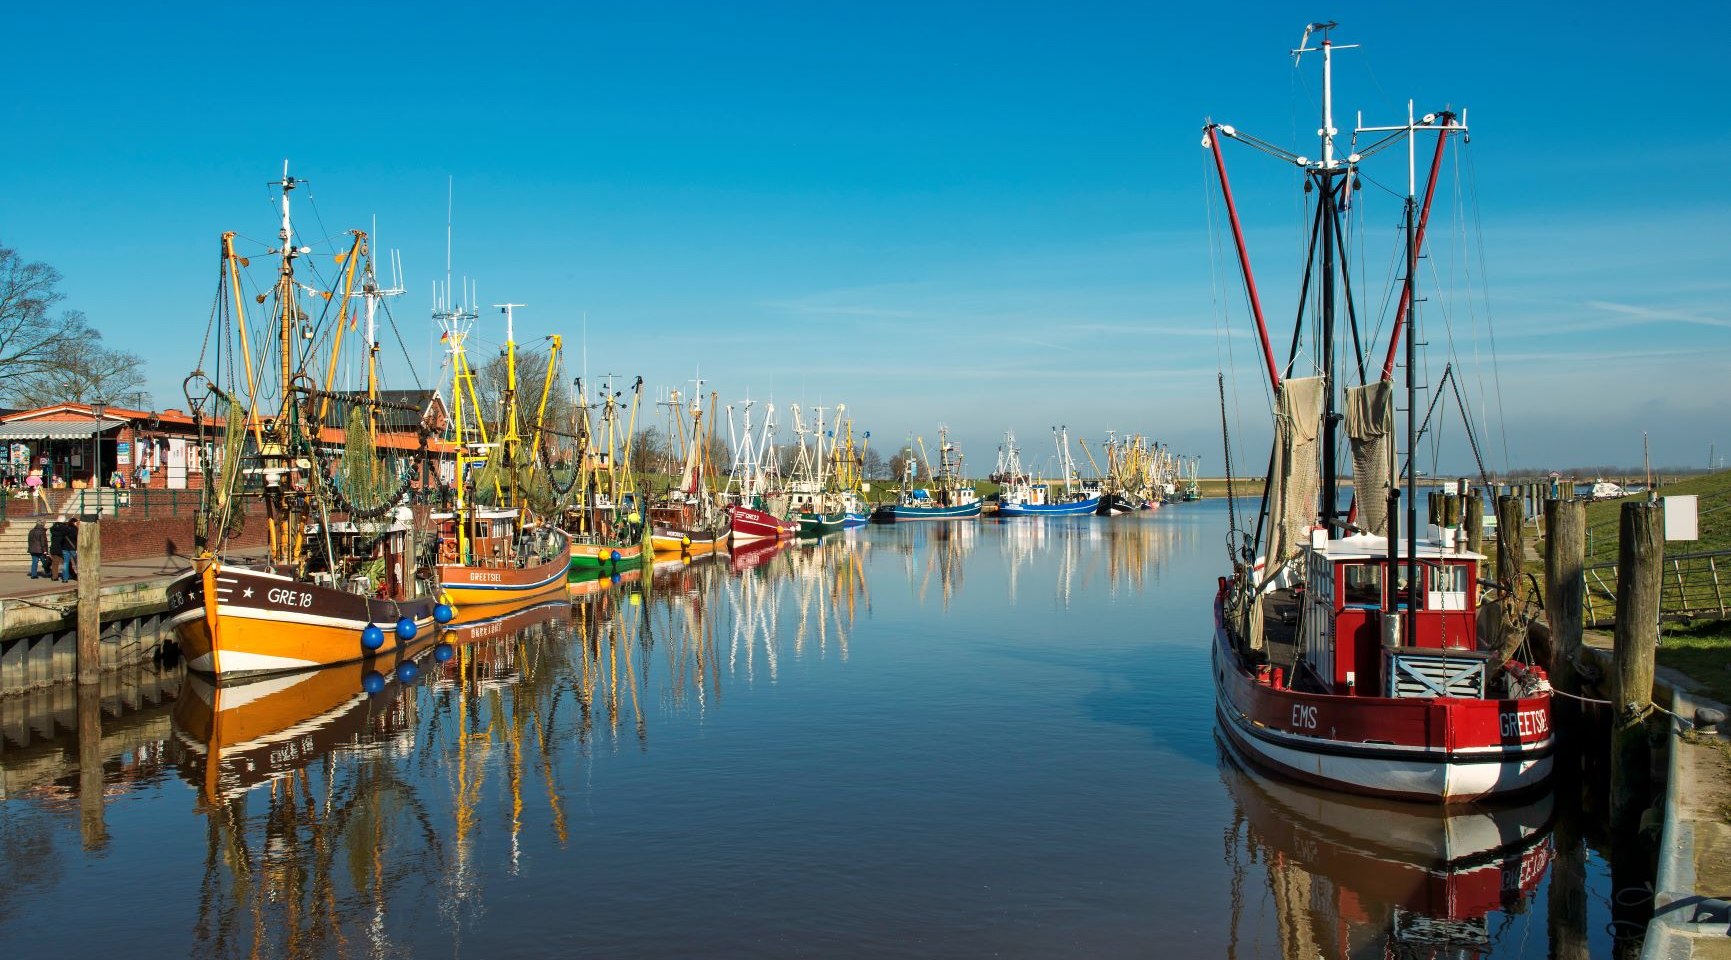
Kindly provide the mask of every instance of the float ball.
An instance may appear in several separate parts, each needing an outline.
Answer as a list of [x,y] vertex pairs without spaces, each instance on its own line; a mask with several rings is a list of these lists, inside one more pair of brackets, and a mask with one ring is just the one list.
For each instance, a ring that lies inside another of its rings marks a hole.
[[436,662],[441,663],[449,661],[454,654],[454,648],[451,644],[442,642],[435,647],[433,655]]
[[443,603],[438,603],[434,609],[434,619],[439,624],[447,624],[454,618],[455,614],[454,610],[450,605]]
[[386,679],[382,674],[375,670],[366,672],[363,678],[362,685],[365,692],[370,695],[380,694],[385,689]]
[[622,580],[621,574],[615,572],[610,575],[610,582],[614,584],[619,584]]
[[384,644],[384,633],[377,625],[369,624],[361,631],[361,645],[367,650],[377,650]]
[[414,638],[417,632],[417,627],[413,619],[405,616],[398,620],[395,627],[395,631],[398,637],[403,640],[410,640]]
[[419,668],[414,662],[404,662],[397,667],[396,671],[396,675],[399,681],[406,685],[413,684],[419,675]]
[[615,563],[619,562],[621,558],[621,553],[617,550],[612,550],[610,557],[611,561]]
[[689,536],[681,536],[681,542],[683,546],[689,547],[692,542]]

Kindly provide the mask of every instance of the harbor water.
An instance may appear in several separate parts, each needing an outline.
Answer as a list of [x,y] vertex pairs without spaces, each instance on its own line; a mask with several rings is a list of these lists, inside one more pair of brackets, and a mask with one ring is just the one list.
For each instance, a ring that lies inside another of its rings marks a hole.
[[178,676],[159,704],[104,704],[105,739],[80,746],[76,728],[50,718],[7,724],[0,760],[0,956],[323,956],[1430,957],[1605,956],[1613,949],[1611,874],[1573,800],[1551,795],[1445,816],[1430,807],[1348,800],[1283,781],[1242,763],[1218,739],[1209,673],[1213,597],[1225,557],[1226,503],[1206,500],[1134,516],[875,526],[839,537],[573,583],[571,600],[419,641],[403,658],[221,690]]

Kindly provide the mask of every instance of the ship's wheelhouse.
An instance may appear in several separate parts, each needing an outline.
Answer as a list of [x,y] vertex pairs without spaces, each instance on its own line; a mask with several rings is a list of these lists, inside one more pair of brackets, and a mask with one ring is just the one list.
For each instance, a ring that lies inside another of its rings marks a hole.
[[1406,543],[1397,543],[1398,556],[1391,565],[1386,538],[1362,535],[1335,540],[1318,540],[1304,547],[1304,597],[1300,613],[1300,656],[1310,684],[1334,694],[1384,697],[1483,696],[1487,655],[1478,649],[1475,617],[1477,571],[1483,556],[1430,541],[1419,541],[1414,572],[1418,580],[1417,607],[1408,618]]

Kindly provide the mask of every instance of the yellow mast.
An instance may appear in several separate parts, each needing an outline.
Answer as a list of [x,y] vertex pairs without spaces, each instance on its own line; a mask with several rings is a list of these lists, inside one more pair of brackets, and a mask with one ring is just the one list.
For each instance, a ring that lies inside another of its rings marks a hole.
[[250,345],[248,340],[245,308],[241,293],[238,268],[247,265],[247,261],[235,254],[233,247],[235,233],[231,231],[222,235],[223,258],[236,313],[235,322],[239,334],[248,394],[248,401],[246,413],[247,425],[254,433],[257,444],[263,449],[262,424],[256,413],[257,395]]
[[[350,250],[336,256],[336,263],[345,266],[342,296],[340,301],[335,333],[323,389],[327,394],[335,389],[335,375],[339,359],[349,300],[352,295],[356,266],[364,249],[366,233],[353,230],[354,240]],[[376,399],[376,376],[371,354],[369,354],[368,369],[369,399]],[[328,395],[321,400],[317,422],[323,424],[329,412],[330,400]],[[369,418],[373,409],[369,407]]]
[[[548,338],[551,344],[544,377],[543,388],[536,416],[534,433],[531,439],[531,450],[539,449],[544,428],[546,411],[553,387],[558,356],[562,343],[562,338],[555,333]],[[531,461],[531,472],[536,465]],[[549,464],[549,474],[551,469]]]

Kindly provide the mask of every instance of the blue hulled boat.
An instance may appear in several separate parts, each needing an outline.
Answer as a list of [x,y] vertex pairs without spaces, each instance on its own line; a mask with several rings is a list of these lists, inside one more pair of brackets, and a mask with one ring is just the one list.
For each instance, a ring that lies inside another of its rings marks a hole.
[[947,427],[940,426],[939,450],[940,458],[938,469],[931,471],[935,480],[934,488],[908,488],[906,484],[913,473],[914,463],[910,460],[902,494],[895,503],[881,505],[871,515],[872,520],[878,522],[895,522],[925,520],[950,521],[976,518],[982,513],[982,506],[973,484],[964,481],[961,472],[962,457],[955,445],[947,440]]
[[1069,454],[1066,431],[1054,428],[1060,456],[1059,463],[1064,476],[1063,490],[1054,497],[1051,492],[1053,484],[1035,481],[1023,470],[1019,447],[1012,432],[1006,432],[1004,444],[1000,445],[997,469],[990,478],[1003,485],[999,498],[998,515],[1003,517],[1091,515],[1099,509],[1101,498],[1097,483],[1090,487],[1079,484],[1075,477],[1074,463]]

